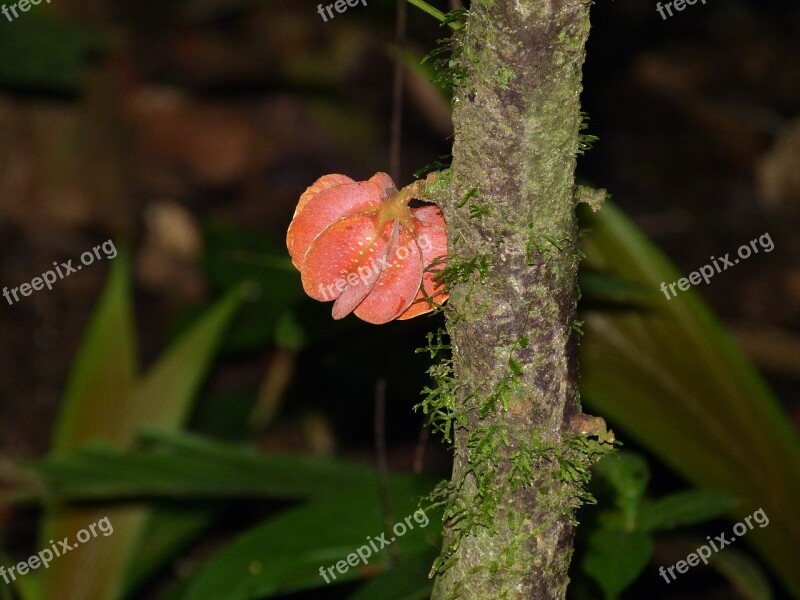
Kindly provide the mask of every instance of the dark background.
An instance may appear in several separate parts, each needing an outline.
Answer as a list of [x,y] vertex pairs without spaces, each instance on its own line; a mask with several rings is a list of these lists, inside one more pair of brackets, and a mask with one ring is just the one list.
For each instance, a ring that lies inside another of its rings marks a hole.
[[[268,245],[280,250],[298,195],[322,173],[344,173],[361,180],[389,167],[395,3],[371,0],[323,23],[313,2],[238,0],[142,1],[52,0],[10,23],[0,18],[0,285],[14,287],[110,238],[133,253],[136,274],[137,330],[146,362],[153,359],[194,311],[222,291],[212,268],[226,230],[253,234],[251,259]],[[598,143],[579,163],[579,176],[611,191],[615,200],[686,274],[768,231],[776,245],[773,253],[756,255],[697,289],[731,328],[777,392],[796,424],[800,424],[797,382],[800,377],[800,218],[800,9],[795,1],[707,0],[662,21],[651,0],[602,0],[594,5],[582,101]],[[274,327],[244,329],[226,347],[199,406],[193,427],[220,437],[240,437],[247,416],[264,397],[265,370],[277,360],[287,360],[288,376],[277,392],[279,415],[247,434],[266,448],[333,453],[373,461],[373,417],[376,379],[387,381],[389,460],[395,468],[411,468],[422,418],[410,410],[426,380],[427,357],[413,354],[431,328],[430,320],[396,323],[377,329],[353,321],[330,324],[329,307],[308,302],[300,310],[326,334],[298,353],[273,348]],[[18,462],[45,454],[66,375],[108,270],[105,260],[11,306],[0,300],[0,446],[5,457]],[[415,170],[449,152],[452,132],[446,100],[419,70],[405,71],[401,184],[407,184]],[[419,60],[447,33],[431,18],[409,5],[406,49]],[[425,468],[445,475],[448,456],[432,443]],[[730,598],[715,578],[706,590],[696,582],[691,593]],[[631,598],[675,592],[653,581],[650,591],[631,591]],[[656,485],[668,489],[677,483],[654,465]],[[267,305],[260,322],[275,324]],[[272,285],[277,296],[287,283],[281,278]]]

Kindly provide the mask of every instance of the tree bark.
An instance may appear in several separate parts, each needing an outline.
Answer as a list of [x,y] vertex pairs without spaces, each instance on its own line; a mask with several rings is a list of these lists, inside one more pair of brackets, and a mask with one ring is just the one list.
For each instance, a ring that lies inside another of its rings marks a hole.
[[579,413],[576,316],[578,251],[574,176],[582,118],[579,100],[586,41],[589,33],[589,3],[579,0],[473,0],[466,26],[460,33],[460,76],[453,119],[456,131],[448,197],[443,203],[450,243],[449,270],[473,271],[452,284],[447,319],[452,348],[452,367],[462,426],[455,433],[455,460],[445,519],[444,548],[433,599],[564,599],[574,531],[574,514],[583,490],[569,475],[572,453],[570,424]]

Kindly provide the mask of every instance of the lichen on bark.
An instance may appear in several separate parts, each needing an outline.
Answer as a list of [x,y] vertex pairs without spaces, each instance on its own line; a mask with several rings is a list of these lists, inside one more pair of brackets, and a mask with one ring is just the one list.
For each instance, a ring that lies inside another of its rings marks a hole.
[[[474,0],[459,42],[459,79],[454,108],[455,141],[447,197],[439,199],[447,221],[451,265],[474,265],[477,257],[490,259],[481,273],[461,273],[452,283],[447,319],[452,348],[452,375],[444,376],[458,405],[452,482],[443,489],[446,520],[442,561],[438,563],[433,599],[564,599],[574,530],[574,512],[584,494],[584,476],[598,447],[587,448],[570,430],[570,421],[579,413],[576,316],[578,251],[574,174],[582,119],[580,108],[581,76],[589,27],[589,3],[578,0]],[[477,526],[465,528],[466,516],[477,512]]]

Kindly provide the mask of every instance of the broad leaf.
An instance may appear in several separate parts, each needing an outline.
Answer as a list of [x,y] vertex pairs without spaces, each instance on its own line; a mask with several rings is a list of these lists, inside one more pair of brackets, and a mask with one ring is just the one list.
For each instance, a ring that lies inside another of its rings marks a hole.
[[[125,418],[126,410],[132,401],[137,365],[129,279],[130,267],[127,253],[121,251],[112,265],[107,284],[77,355],[66,388],[56,429],[52,453],[57,456],[91,439],[104,439],[110,442],[121,437],[126,427]],[[53,508],[48,511],[42,524],[39,548],[48,548],[49,540],[74,539],[78,531],[108,515],[118,536],[101,536],[54,561],[42,574],[41,599],[58,597],[64,600],[92,597],[98,600],[113,598],[130,544],[125,528],[135,526],[135,517],[126,509],[101,510],[83,507],[69,509]],[[93,562],[93,569],[82,566]]]
[[628,529],[632,529],[636,523],[637,515],[649,481],[649,470],[645,459],[639,455],[628,452],[621,452],[605,457],[595,468],[595,472],[600,479],[608,483],[613,489],[615,502],[622,514]]
[[247,351],[261,348],[273,340],[278,323],[285,313],[301,296],[302,289],[299,274],[287,256],[285,247],[276,245],[271,239],[253,233],[214,223],[206,225],[204,232],[206,250],[204,258],[204,264],[211,284],[219,292],[229,291],[248,281],[253,300],[240,312],[226,337],[225,349],[231,351]]
[[613,600],[635,580],[650,561],[653,548],[649,536],[637,531],[612,530],[600,528],[590,536],[586,555],[582,564],[584,571],[593,578],[603,592],[606,600]]
[[[413,527],[400,536],[401,530],[388,527],[381,513],[380,489],[376,477],[370,485],[344,487],[338,492],[283,513],[250,530],[221,550],[193,579],[183,600],[254,600],[299,590],[326,586],[380,573],[386,568],[392,552],[397,552],[405,558],[429,554],[438,547],[439,521],[431,510],[409,520]],[[418,511],[418,498],[431,487],[417,479],[395,477],[391,490],[394,521],[406,528],[406,520]],[[395,541],[387,548],[377,540],[384,533],[386,542]],[[375,542],[376,552],[369,544]],[[358,551],[364,558],[358,560]]]
[[56,424],[55,437],[51,451],[55,454],[74,449],[85,441],[92,439],[116,440],[123,429],[126,411],[132,400],[133,387],[138,370],[137,347],[134,330],[130,283],[130,267],[128,253],[121,250],[111,267],[106,285],[72,366]]
[[646,502],[641,508],[637,524],[638,529],[649,532],[671,529],[681,526],[694,524],[714,519],[729,513],[736,508],[736,501],[726,494],[704,490],[690,490],[670,495],[652,502]]
[[652,290],[638,298],[639,310],[591,311],[587,314],[587,333],[582,346],[582,387],[584,402],[624,432],[698,487],[725,492],[741,501],[731,515],[737,519],[762,507],[771,520],[770,527],[751,532],[748,538],[796,596],[800,599],[800,511],[800,440],[777,402],[751,365],[694,290],[689,290],[668,301],[659,290],[661,282],[674,282],[682,276],[612,203],[606,203],[598,213],[587,213],[584,221],[593,231],[584,238],[588,266]]
[[158,504],[145,524],[137,551],[136,560],[130,561],[128,569],[124,576],[125,582],[126,598],[162,567],[165,561],[174,556],[211,526],[217,514],[214,506],[195,504],[177,503],[173,505]]
[[24,499],[43,502],[131,500],[137,498],[170,499],[257,497],[280,499],[300,499],[330,494],[344,487],[368,485],[374,481],[374,469],[323,457],[263,453],[247,446],[233,446],[187,434],[165,433],[149,429],[140,436],[144,446],[134,451],[123,452],[105,445],[91,444],[71,454],[46,460],[35,468],[42,480],[31,481],[31,487]]
[[[142,381],[136,381],[135,347],[130,298],[130,266],[126,255],[122,252],[113,264],[108,284],[79,353],[66,392],[53,450],[56,457],[86,441],[101,440],[118,447],[127,446],[140,426],[153,425],[174,429],[181,426],[191,407],[197,388],[224,331],[241,300],[241,292],[231,293],[176,342]],[[42,528],[41,547],[47,547],[47,540],[67,538],[74,541],[77,532],[106,517],[113,526],[113,534],[94,538],[53,562],[43,574],[42,598],[115,600],[123,594],[124,573],[146,521],[147,513],[135,507],[114,506],[104,508],[82,507],[55,507],[49,510]]]

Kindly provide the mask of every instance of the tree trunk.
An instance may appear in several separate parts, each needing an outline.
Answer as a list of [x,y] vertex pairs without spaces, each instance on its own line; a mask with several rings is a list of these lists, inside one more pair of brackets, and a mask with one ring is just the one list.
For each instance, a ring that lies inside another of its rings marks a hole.
[[449,391],[454,398],[455,460],[451,483],[438,491],[445,508],[445,538],[442,555],[433,570],[438,574],[433,599],[564,599],[574,531],[574,513],[582,497],[591,454],[572,432],[581,410],[578,394],[576,305],[579,253],[575,206],[576,190],[574,174],[582,120],[579,99],[586,41],[589,33],[589,3],[579,0],[473,0],[466,26],[460,33],[454,118],[456,132],[447,198],[443,203],[451,247],[447,275],[452,287],[447,319],[452,348],[452,373]]

